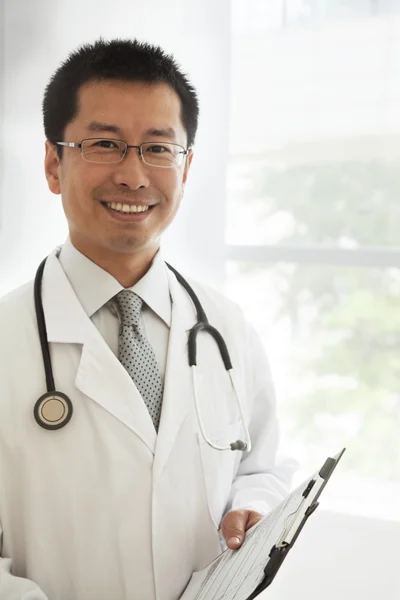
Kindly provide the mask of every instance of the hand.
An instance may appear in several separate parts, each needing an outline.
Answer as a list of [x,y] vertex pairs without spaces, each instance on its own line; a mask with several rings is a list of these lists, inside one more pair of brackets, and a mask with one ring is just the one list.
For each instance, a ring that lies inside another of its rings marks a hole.
[[264,517],[263,515],[255,511],[249,510],[235,510],[227,513],[223,519],[221,525],[221,532],[226,541],[228,548],[233,549],[238,549],[242,544],[244,540],[246,531],[248,530]]

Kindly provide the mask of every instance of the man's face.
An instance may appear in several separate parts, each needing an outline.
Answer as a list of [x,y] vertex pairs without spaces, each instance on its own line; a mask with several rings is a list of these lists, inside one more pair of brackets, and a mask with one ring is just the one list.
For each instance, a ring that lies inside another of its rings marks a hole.
[[[97,163],[84,161],[79,149],[63,147],[63,160],[58,160],[54,147],[50,142],[46,142],[45,170],[49,188],[55,194],[61,194],[72,243],[82,252],[95,261],[113,254],[140,254],[151,259],[158,248],[160,236],[173,219],[179,207],[192,158],[192,153],[183,161],[181,167],[163,168],[146,165],[140,157],[137,149],[129,149],[123,161],[116,163]],[[68,142],[78,142],[86,138],[106,138],[123,140],[129,145],[138,145],[144,142],[172,142],[187,148],[187,136],[181,121],[181,104],[178,95],[166,84],[150,84],[107,80],[101,83],[93,82],[86,84],[78,91],[78,114],[66,127],[63,139]],[[106,206],[106,202],[150,206],[149,210],[121,215]]]

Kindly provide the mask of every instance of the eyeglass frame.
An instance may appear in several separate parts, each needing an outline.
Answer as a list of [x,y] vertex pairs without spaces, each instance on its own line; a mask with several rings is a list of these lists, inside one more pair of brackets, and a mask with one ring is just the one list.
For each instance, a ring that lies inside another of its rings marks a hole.
[[[125,159],[129,148],[133,148],[139,150],[139,156],[147,166],[159,168],[178,168],[183,165],[184,160],[178,165],[165,166],[150,164],[145,161],[142,151],[142,146],[148,144],[161,145],[166,144],[182,148],[182,152],[178,153],[187,156],[191,149],[186,149],[181,145],[169,142],[144,142],[139,145],[129,145],[124,141],[119,139],[95,137],[96,138],[85,138],[80,141],[82,142],[74,142],[54,141],[53,143],[62,147],[79,148],[83,160],[96,164],[117,164]],[[125,148],[124,152],[119,160],[110,162],[104,161],[90,161],[84,158],[82,151],[82,143],[89,140],[103,140],[117,142],[124,144]]]

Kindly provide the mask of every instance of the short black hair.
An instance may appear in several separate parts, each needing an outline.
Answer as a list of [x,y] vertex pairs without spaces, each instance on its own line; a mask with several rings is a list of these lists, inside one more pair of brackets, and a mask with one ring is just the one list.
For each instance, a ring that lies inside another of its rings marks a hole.
[[[149,83],[166,83],[177,93],[181,101],[181,119],[187,134],[189,149],[194,143],[198,124],[199,106],[196,90],[185,75],[180,69],[173,56],[166,54],[161,47],[133,39],[115,39],[107,41],[101,38],[93,43],[86,44],[73,51],[54,73],[45,90],[43,101],[43,121],[46,138],[51,142],[64,141],[64,132],[67,125],[76,116],[78,108],[77,95],[81,86],[91,81],[117,80],[124,81],[139,81]],[[62,148],[58,145],[57,150],[60,157]]]

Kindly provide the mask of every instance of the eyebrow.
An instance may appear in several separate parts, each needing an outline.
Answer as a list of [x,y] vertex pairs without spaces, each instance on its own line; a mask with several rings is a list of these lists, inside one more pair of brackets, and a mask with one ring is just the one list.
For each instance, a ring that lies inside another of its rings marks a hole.
[[[92,132],[99,132],[104,133],[106,132],[116,134],[122,137],[122,130],[117,126],[113,124],[103,123],[105,122],[92,121],[89,125],[87,129]],[[175,130],[171,126],[170,127],[160,129],[156,128],[150,128],[145,132],[145,136],[164,137],[170,139],[176,140],[176,134]]]
[[105,123],[96,121],[92,121],[87,128],[89,130],[87,131],[96,132],[109,132],[114,133],[120,135],[122,135],[122,130],[118,127],[115,125]]
[[170,127],[163,129],[151,128],[146,131],[145,134],[146,135],[158,137],[165,137],[171,139],[176,139],[176,134],[175,130],[171,127]]

